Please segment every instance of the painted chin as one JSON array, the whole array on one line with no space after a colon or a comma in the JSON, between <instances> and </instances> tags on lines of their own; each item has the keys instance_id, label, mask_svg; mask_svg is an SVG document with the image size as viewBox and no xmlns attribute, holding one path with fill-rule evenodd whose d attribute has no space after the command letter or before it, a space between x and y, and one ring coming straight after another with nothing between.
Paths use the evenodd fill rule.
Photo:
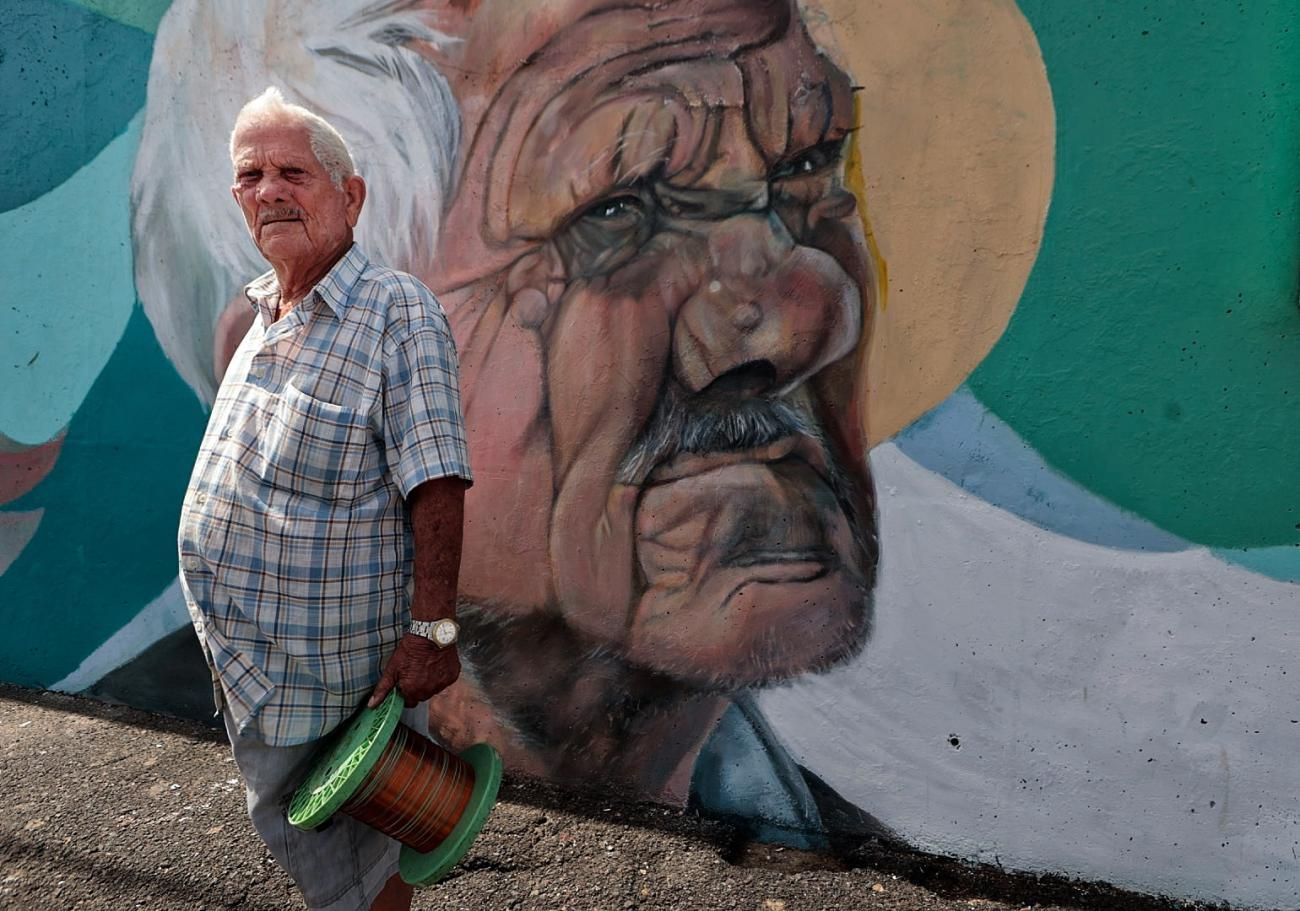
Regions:
<instances>
[{"instance_id":1,"label":"painted chin","mask_svg":"<svg viewBox=\"0 0 1300 911\"><path fill-rule=\"evenodd\" d=\"M849 521L829 484L814 466L793 454L773 461L727 460L698 473L652 481L639 500L636 516L637 557L646 587L637 606L633 650L659 669L702 685L744 686L776 681L822 667L856 650L866 636L872 570L855 541Z\"/></svg>"}]
</instances>

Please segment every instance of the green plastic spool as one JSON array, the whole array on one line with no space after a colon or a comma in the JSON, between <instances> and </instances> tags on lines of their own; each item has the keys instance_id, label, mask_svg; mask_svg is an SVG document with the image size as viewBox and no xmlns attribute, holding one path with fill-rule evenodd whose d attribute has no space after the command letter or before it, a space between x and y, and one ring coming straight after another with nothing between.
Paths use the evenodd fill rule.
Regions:
<instances>
[{"instance_id":1,"label":"green plastic spool","mask_svg":"<svg viewBox=\"0 0 1300 911\"><path fill-rule=\"evenodd\" d=\"M287 814L290 824L303 829L315 829L324 823L352 797L381 757L399 722L403 702L395 688L376 709L365 708L317 763L308 777L295 793ZM475 781L468 804L451 833L433 850L422 853L404 846L399 857L399 872L404 882L420 886L431 885L441 878L465 856L492 811L500 785L503 765L500 755L489 744L475 744L459 756L475 771Z\"/></svg>"}]
</instances>

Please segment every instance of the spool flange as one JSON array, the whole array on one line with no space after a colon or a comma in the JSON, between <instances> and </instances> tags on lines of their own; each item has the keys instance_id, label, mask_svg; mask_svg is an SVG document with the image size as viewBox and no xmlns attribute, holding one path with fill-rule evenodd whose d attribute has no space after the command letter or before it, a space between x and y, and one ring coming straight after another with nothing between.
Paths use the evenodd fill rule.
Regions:
<instances>
[{"instance_id":1,"label":"spool flange","mask_svg":"<svg viewBox=\"0 0 1300 911\"><path fill-rule=\"evenodd\" d=\"M403 699L395 688L377 708L364 708L317 762L308 777L294 794L287 813L288 821L297 828L312 829L320 827L357 792L384 753L400 721ZM493 808L502 777L502 759L490 744L477 744L470 747L459 757L475 771L474 783L468 803L449 835L432 850L422 853L403 845L399 860L399 872L403 880L412 885L431 885L443 876L465 856Z\"/></svg>"}]
</instances>

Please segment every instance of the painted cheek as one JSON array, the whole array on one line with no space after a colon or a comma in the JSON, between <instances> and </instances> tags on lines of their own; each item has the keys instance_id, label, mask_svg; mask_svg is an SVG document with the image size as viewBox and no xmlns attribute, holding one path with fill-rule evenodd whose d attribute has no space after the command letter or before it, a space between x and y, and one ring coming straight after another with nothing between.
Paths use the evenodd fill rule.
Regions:
<instances>
[{"instance_id":1,"label":"painted cheek","mask_svg":"<svg viewBox=\"0 0 1300 911\"><path fill-rule=\"evenodd\" d=\"M667 368L669 329L664 303L652 297L640 297L589 286L570 292L563 301L548 344L547 386L555 451L556 480L558 488L550 549L558 603L570 625L602 642L617 646L623 642L634 599L634 512L639 489L615 482L619 466L651 415Z\"/></svg>"},{"instance_id":2,"label":"painted cheek","mask_svg":"<svg viewBox=\"0 0 1300 911\"><path fill-rule=\"evenodd\" d=\"M855 214L847 217L819 220L814 228L811 243L831 256L850 277L858 289L857 301L860 327L855 350L819 373L812 382L816 396L826 411L824 419L854 468L866 473L866 442L865 433L868 417L864 412L866 398L863 387L878 295L875 274L868 257L859 222Z\"/></svg>"},{"instance_id":3,"label":"painted cheek","mask_svg":"<svg viewBox=\"0 0 1300 911\"><path fill-rule=\"evenodd\" d=\"M839 466L853 483L850 494L856 498L854 509L865 519L874 509L866 441L866 423L861 386L865 373L865 363L856 352L826 367L810 380L808 386L819 421L826 434L826 440Z\"/></svg>"},{"instance_id":4,"label":"painted cheek","mask_svg":"<svg viewBox=\"0 0 1300 911\"><path fill-rule=\"evenodd\" d=\"M462 398L475 483L467 495L464 545L460 581L461 592L474 600L489 601L508 611L525 613L542 608L550 599L550 572L546 544L552 508L552 462L547 429L542 423L544 387L541 347L537 333L525 328L507 312L504 293L489 291L476 302L454 292L443 297L460 354Z\"/></svg>"},{"instance_id":5,"label":"painted cheek","mask_svg":"<svg viewBox=\"0 0 1300 911\"><path fill-rule=\"evenodd\" d=\"M846 214L826 214L839 209L834 200L826 200L826 207L814 206L810 212L810 233L805 243L828 254L853 281L859 289L863 315L863 338L867 336L877 294L874 271L871 265L861 221L855 208Z\"/></svg>"}]
</instances>

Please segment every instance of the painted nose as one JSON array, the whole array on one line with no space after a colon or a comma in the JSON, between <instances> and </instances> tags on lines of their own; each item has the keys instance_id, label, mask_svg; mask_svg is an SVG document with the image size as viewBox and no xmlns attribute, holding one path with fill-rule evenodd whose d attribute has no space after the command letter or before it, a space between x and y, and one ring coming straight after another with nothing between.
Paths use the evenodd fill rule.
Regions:
<instances>
[{"instance_id":1,"label":"painted nose","mask_svg":"<svg viewBox=\"0 0 1300 911\"><path fill-rule=\"evenodd\" d=\"M779 218L769 213L751 212L724 219L708 233L708 265L700 287L682 306L673 332L673 365L676 378L691 392L698 392L746 365L765 363L766 390L747 389L752 393L778 393L792 388L853 350L861 331L860 294L847 272L826 252L795 243Z\"/></svg>"}]
</instances>

